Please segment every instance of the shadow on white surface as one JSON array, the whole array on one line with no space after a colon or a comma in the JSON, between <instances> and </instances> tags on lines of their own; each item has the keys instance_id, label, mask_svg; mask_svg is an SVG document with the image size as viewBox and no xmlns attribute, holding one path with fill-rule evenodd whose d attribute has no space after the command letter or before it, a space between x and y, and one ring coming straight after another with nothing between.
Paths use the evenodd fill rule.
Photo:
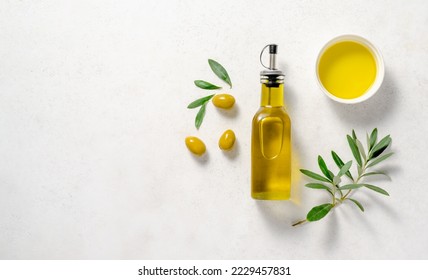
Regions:
<instances>
[{"instance_id":1,"label":"shadow on white surface","mask_svg":"<svg viewBox=\"0 0 428 280\"><path fill-rule=\"evenodd\" d=\"M239 108L238 104L235 103L233 107L230 109L223 109L215 107L217 111L221 115L228 118L236 118L239 114Z\"/></svg>"},{"instance_id":2,"label":"shadow on white surface","mask_svg":"<svg viewBox=\"0 0 428 280\"><path fill-rule=\"evenodd\" d=\"M204 165L208 163L209 161L210 155L209 157L209 153L207 150L202 156L198 156L191 153L190 152L190 156L194 159L193 160L199 163L200 164Z\"/></svg>"},{"instance_id":3,"label":"shadow on white surface","mask_svg":"<svg viewBox=\"0 0 428 280\"><path fill-rule=\"evenodd\" d=\"M271 229L278 235L283 235L287 231L293 231L292 223L293 219L301 214L299 209L292 202L288 201L275 201L255 200L258 209Z\"/></svg>"},{"instance_id":4,"label":"shadow on white surface","mask_svg":"<svg viewBox=\"0 0 428 280\"><path fill-rule=\"evenodd\" d=\"M332 210L329 214L319 221L311 223L326 223L324 235L324 242L322 242L325 250L333 250L338 247L338 242L340 242L340 230L338 227L338 217L336 216L340 213L338 213L341 209L336 208ZM310 224L306 224L306 226L319 226L321 225L315 224L308 223Z\"/></svg>"},{"instance_id":5,"label":"shadow on white surface","mask_svg":"<svg viewBox=\"0 0 428 280\"><path fill-rule=\"evenodd\" d=\"M396 114L397 90L394 84L394 78L386 71L382 85L378 92L371 98L363 102L356 104L343 104L329 99L329 102L334 111L339 115L340 119L346 121L352 125L362 123L369 127L377 127L380 120L388 118L388 117Z\"/></svg>"},{"instance_id":6,"label":"shadow on white surface","mask_svg":"<svg viewBox=\"0 0 428 280\"><path fill-rule=\"evenodd\" d=\"M223 155L230 160L234 160L235 159L239 156L240 144L238 140L236 140L234 145L232 149L228 151L222 151Z\"/></svg>"},{"instance_id":7,"label":"shadow on white surface","mask_svg":"<svg viewBox=\"0 0 428 280\"><path fill-rule=\"evenodd\" d=\"M382 212L382 213L385 217L389 217L391 220L399 223L400 219L400 217L399 213L395 208L390 202L390 197L379 194L372 192L368 192L371 190L367 190L365 193L366 198L365 200L370 202L370 205L373 205L373 208L381 208ZM389 192L391 196L391 192L389 191ZM386 186L385 189L387 189Z\"/></svg>"},{"instance_id":8,"label":"shadow on white surface","mask_svg":"<svg viewBox=\"0 0 428 280\"><path fill-rule=\"evenodd\" d=\"M302 179L302 175L300 171L301 166L300 161L301 156L299 152L302 148L300 146L302 142L298 140L298 135L294 133L293 127L292 130L292 144L291 167L291 195L290 199L294 204L298 205L302 205L301 191Z\"/></svg>"},{"instance_id":9,"label":"shadow on white surface","mask_svg":"<svg viewBox=\"0 0 428 280\"><path fill-rule=\"evenodd\" d=\"M348 227L363 228L373 239L378 240L379 238L376 233L376 229L367 217L366 214L361 212L352 202L346 201L345 203L332 210L326 217L312 225L310 223L306 226L322 226L316 223L325 223L324 228L325 231L322 235L323 244L324 250L333 253L336 251L340 251L340 248L344 246L349 239L346 235L343 235L343 227Z\"/></svg>"},{"instance_id":10,"label":"shadow on white surface","mask_svg":"<svg viewBox=\"0 0 428 280\"><path fill-rule=\"evenodd\" d=\"M391 163L383 162L381 163L385 163L380 167L382 168L375 168L378 170L386 173L389 176L381 176L371 177L375 179L377 179L375 180L381 179L386 182L390 181L394 181L394 178L398 178L402 172L402 168L396 164L392 164L392 160L398 162L397 157L398 159L399 154L396 150L392 148L392 149L388 148L384 153L385 154L389 152L394 152L394 155L389 159L391 159ZM392 145L394 140L393 138L392 143ZM394 137L394 135L391 136Z\"/></svg>"},{"instance_id":11,"label":"shadow on white surface","mask_svg":"<svg viewBox=\"0 0 428 280\"><path fill-rule=\"evenodd\" d=\"M369 214L370 208L372 208L370 204L369 205L366 201L364 202L358 198L359 201L364 204L365 208L365 212L361 212L351 201L346 201L342 207L343 207L343 212L350 216L350 217L346 219L355 225L352 226L355 226L359 228L364 228L367 232L371 233L370 236L375 239L379 241L379 238L376 233L378 229L378 227L374 225L374 223L367 217ZM353 193L350 197L354 197ZM361 225L356 224L356 223L360 223Z\"/></svg>"}]
</instances>

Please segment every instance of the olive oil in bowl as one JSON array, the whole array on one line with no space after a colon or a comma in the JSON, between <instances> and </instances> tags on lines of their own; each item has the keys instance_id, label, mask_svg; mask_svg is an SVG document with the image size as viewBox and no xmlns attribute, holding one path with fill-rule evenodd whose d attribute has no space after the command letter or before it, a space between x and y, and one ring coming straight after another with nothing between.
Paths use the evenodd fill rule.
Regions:
<instances>
[{"instance_id":1,"label":"olive oil in bowl","mask_svg":"<svg viewBox=\"0 0 428 280\"><path fill-rule=\"evenodd\" d=\"M331 40L321 51L317 61L317 77L322 90L332 99L344 103L356 103L367 99L373 95L379 88L383 79L384 73L383 61L379 51L369 42L365 39L361 37L353 35L344 35Z\"/></svg>"}]
</instances>

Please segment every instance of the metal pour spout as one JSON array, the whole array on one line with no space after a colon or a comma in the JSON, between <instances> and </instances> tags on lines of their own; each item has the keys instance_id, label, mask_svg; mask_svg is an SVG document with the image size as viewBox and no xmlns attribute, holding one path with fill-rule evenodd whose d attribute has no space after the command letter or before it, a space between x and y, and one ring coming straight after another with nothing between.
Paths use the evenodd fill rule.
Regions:
<instances>
[{"instance_id":1,"label":"metal pour spout","mask_svg":"<svg viewBox=\"0 0 428 280\"><path fill-rule=\"evenodd\" d=\"M277 52L277 46L278 45L273 44L269 45L269 50L270 58L269 65L269 69L273 70L277 70L276 58Z\"/></svg>"}]
</instances>

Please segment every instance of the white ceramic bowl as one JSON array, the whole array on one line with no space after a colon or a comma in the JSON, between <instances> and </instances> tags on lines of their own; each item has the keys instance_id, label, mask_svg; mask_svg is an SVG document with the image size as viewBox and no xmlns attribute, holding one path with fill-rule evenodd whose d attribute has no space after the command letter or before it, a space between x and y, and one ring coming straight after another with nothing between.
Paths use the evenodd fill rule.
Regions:
<instances>
[{"instance_id":1,"label":"white ceramic bowl","mask_svg":"<svg viewBox=\"0 0 428 280\"><path fill-rule=\"evenodd\" d=\"M341 103L348 104L353 104L361 102L366 100L373 96L379 89L383 81L385 72L385 68L383 59L381 54L378 48L374 46L371 42L364 38L360 36L348 34L336 37L326 43L321 50L318 55L315 68L317 80L318 84L323 92L331 99ZM356 98L350 99L346 99L340 98L332 94L325 88L320 79L319 74L318 68L321 57L328 48L333 45L337 43L343 41L351 41L359 43L367 47L371 51L374 56L376 64L376 77L374 82L368 90L362 95Z\"/></svg>"}]
</instances>

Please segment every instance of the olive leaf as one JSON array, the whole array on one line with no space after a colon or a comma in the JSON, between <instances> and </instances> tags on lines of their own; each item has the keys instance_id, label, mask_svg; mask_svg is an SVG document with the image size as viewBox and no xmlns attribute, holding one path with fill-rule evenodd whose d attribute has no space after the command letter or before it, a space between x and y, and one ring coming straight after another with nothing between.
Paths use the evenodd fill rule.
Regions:
<instances>
[{"instance_id":1,"label":"olive leaf","mask_svg":"<svg viewBox=\"0 0 428 280\"><path fill-rule=\"evenodd\" d=\"M357 146L354 140L351 136L347 135L347 137L348 143L355 158L359 166L361 166L362 165L361 156Z\"/></svg>"},{"instance_id":2,"label":"olive leaf","mask_svg":"<svg viewBox=\"0 0 428 280\"><path fill-rule=\"evenodd\" d=\"M305 185L306 187L314 189L320 189L325 190L331 194L333 197L334 195L333 193L329 187L322 184L316 183L309 183Z\"/></svg>"},{"instance_id":3,"label":"olive leaf","mask_svg":"<svg viewBox=\"0 0 428 280\"><path fill-rule=\"evenodd\" d=\"M388 158L394 154L392 151L391 153L389 153L377 158L370 163L367 167L368 168L373 166L383 161Z\"/></svg>"},{"instance_id":4,"label":"olive leaf","mask_svg":"<svg viewBox=\"0 0 428 280\"><path fill-rule=\"evenodd\" d=\"M366 135L366 142L368 151L370 151L370 138L367 132Z\"/></svg>"},{"instance_id":5,"label":"olive leaf","mask_svg":"<svg viewBox=\"0 0 428 280\"><path fill-rule=\"evenodd\" d=\"M390 135L386 135L381 141L375 145L371 151L370 150L369 157L370 159L375 158L381 154L389 145L391 143L391 139Z\"/></svg>"},{"instance_id":6,"label":"olive leaf","mask_svg":"<svg viewBox=\"0 0 428 280\"><path fill-rule=\"evenodd\" d=\"M201 106L209 101L215 94L211 95L209 95L196 100L190 103L187 108L190 109L196 108L200 106Z\"/></svg>"},{"instance_id":7,"label":"olive leaf","mask_svg":"<svg viewBox=\"0 0 428 280\"><path fill-rule=\"evenodd\" d=\"M361 142L357 139L356 138L355 142L358 148L360 153L363 160L366 161L367 158L366 155L364 148Z\"/></svg>"},{"instance_id":8,"label":"olive leaf","mask_svg":"<svg viewBox=\"0 0 428 280\"><path fill-rule=\"evenodd\" d=\"M301 173L303 173L303 174L316 180L330 183L331 181L328 179L318 174L308 170L302 169L300 169Z\"/></svg>"},{"instance_id":9,"label":"olive leaf","mask_svg":"<svg viewBox=\"0 0 428 280\"><path fill-rule=\"evenodd\" d=\"M319 189L330 190L330 188L329 187L319 183L309 183L305 185L306 187L314 189Z\"/></svg>"},{"instance_id":10,"label":"olive leaf","mask_svg":"<svg viewBox=\"0 0 428 280\"><path fill-rule=\"evenodd\" d=\"M206 108L207 103L206 103L202 105L196 116L195 121L195 126L198 130L199 129L202 123L205 116Z\"/></svg>"},{"instance_id":11,"label":"olive leaf","mask_svg":"<svg viewBox=\"0 0 428 280\"><path fill-rule=\"evenodd\" d=\"M357 137L353 128L352 133L352 138L355 140L353 141L357 140Z\"/></svg>"},{"instance_id":12,"label":"olive leaf","mask_svg":"<svg viewBox=\"0 0 428 280\"><path fill-rule=\"evenodd\" d=\"M390 178L386 173L377 171L375 172L369 172L362 175L361 178L364 177L378 175L383 175L389 178L390 180Z\"/></svg>"},{"instance_id":13,"label":"olive leaf","mask_svg":"<svg viewBox=\"0 0 428 280\"><path fill-rule=\"evenodd\" d=\"M359 178L361 176L363 172L363 168L362 167L357 165L357 170Z\"/></svg>"},{"instance_id":14,"label":"olive leaf","mask_svg":"<svg viewBox=\"0 0 428 280\"><path fill-rule=\"evenodd\" d=\"M345 185L341 187L338 188L341 190L347 190L360 188L364 186L364 184L348 184L346 185Z\"/></svg>"},{"instance_id":15,"label":"olive leaf","mask_svg":"<svg viewBox=\"0 0 428 280\"><path fill-rule=\"evenodd\" d=\"M197 87L207 90L221 89L222 88L218 86L202 80L195 80L194 83Z\"/></svg>"},{"instance_id":16,"label":"olive leaf","mask_svg":"<svg viewBox=\"0 0 428 280\"><path fill-rule=\"evenodd\" d=\"M325 162L321 156L319 154L318 159L318 164L322 172L330 181L333 180L334 175L329 170L326 165Z\"/></svg>"},{"instance_id":17,"label":"olive leaf","mask_svg":"<svg viewBox=\"0 0 428 280\"><path fill-rule=\"evenodd\" d=\"M389 196L389 193L383 189L379 187L369 184L363 184L364 186L365 187L379 193L384 195Z\"/></svg>"},{"instance_id":18,"label":"olive leaf","mask_svg":"<svg viewBox=\"0 0 428 280\"><path fill-rule=\"evenodd\" d=\"M362 212L364 212L364 208L361 203L354 199L350 198L348 199L353 202Z\"/></svg>"},{"instance_id":19,"label":"olive leaf","mask_svg":"<svg viewBox=\"0 0 428 280\"><path fill-rule=\"evenodd\" d=\"M340 157L333 151L331 151L332 157L334 161L339 168L342 168L344 164L344 163ZM351 173L348 171L344 174L347 176L352 180L353 180Z\"/></svg>"},{"instance_id":20,"label":"olive leaf","mask_svg":"<svg viewBox=\"0 0 428 280\"><path fill-rule=\"evenodd\" d=\"M377 136L377 128L375 128L372 132L370 136L369 146L369 150L371 150L374 146L376 144Z\"/></svg>"},{"instance_id":21,"label":"olive leaf","mask_svg":"<svg viewBox=\"0 0 428 280\"><path fill-rule=\"evenodd\" d=\"M342 166L337 176L340 177L349 172L349 170L352 164L352 161L350 161L348 162Z\"/></svg>"},{"instance_id":22,"label":"olive leaf","mask_svg":"<svg viewBox=\"0 0 428 280\"><path fill-rule=\"evenodd\" d=\"M199 107L201 107L198 112L195 118L195 126L198 130L199 129L202 123L205 116L206 108L207 104L215 94L207 96L206 96L196 100L189 104L187 108L191 109Z\"/></svg>"},{"instance_id":23,"label":"olive leaf","mask_svg":"<svg viewBox=\"0 0 428 280\"><path fill-rule=\"evenodd\" d=\"M329 204L324 204L317 206L313 207L308 213L306 219L311 222L320 220L326 216L334 206L333 204L327 203Z\"/></svg>"},{"instance_id":24,"label":"olive leaf","mask_svg":"<svg viewBox=\"0 0 428 280\"><path fill-rule=\"evenodd\" d=\"M210 59L208 59L208 61L209 65L212 70L217 76L218 77L224 81L232 88L232 83L230 78L225 68L219 63L214 60Z\"/></svg>"}]
</instances>

